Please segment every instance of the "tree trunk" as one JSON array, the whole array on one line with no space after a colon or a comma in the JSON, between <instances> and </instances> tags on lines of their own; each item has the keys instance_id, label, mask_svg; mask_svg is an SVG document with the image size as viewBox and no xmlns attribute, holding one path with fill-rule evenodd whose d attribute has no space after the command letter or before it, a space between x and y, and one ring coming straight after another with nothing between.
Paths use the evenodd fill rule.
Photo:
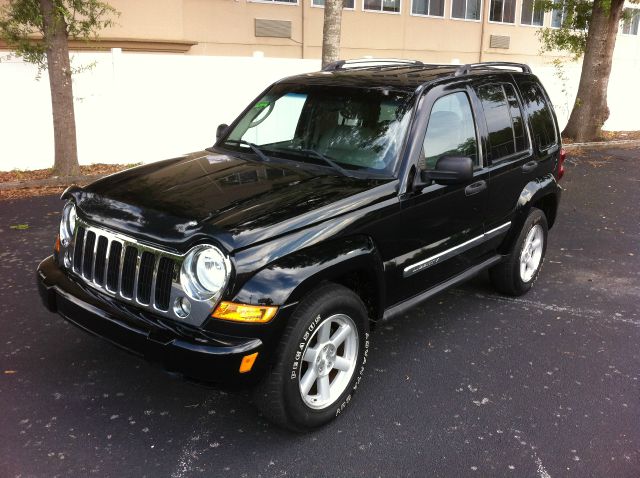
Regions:
<instances>
[{"instance_id":1,"label":"tree trunk","mask_svg":"<svg viewBox=\"0 0 640 478\"><path fill-rule=\"evenodd\" d=\"M563 136L571 138L578 142L590 141L599 139L601 135L601 129L609 114L607 102L607 92L616 38L623 10L624 0L610 0L610 7L606 5L608 0L594 0L586 47L579 86L576 99L568 123L563 132Z\"/></svg>"},{"instance_id":2,"label":"tree trunk","mask_svg":"<svg viewBox=\"0 0 640 478\"><path fill-rule=\"evenodd\" d=\"M341 23L343 4L343 0L325 0L324 15L323 37L322 54L322 68L328 64L339 60L340 52Z\"/></svg>"},{"instance_id":3,"label":"tree trunk","mask_svg":"<svg viewBox=\"0 0 640 478\"><path fill-rule=\"evenodd\" d=\"M77 155L76 131L71 73L68 44L67 26L63 18L54 11L54 0L40 0L40 8L43 16L44 32L44 37L46 44L47 63L51 95L55 149L54 174L62 176L76 175L80 172Z\"/></svg>"}]
</instances>

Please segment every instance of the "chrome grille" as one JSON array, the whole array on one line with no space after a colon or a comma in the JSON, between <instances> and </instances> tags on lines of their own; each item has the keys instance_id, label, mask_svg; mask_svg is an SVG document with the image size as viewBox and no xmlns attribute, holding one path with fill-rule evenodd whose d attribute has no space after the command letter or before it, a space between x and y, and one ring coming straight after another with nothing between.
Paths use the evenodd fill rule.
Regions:
<instances>
[{"instance_id":1,"label":"chrome grille","mask_svg":"<svg viewBox=\"0 0 640 478\"><path fill-rule=\"evenodd\" d=\"M82 223L76 228L74 252L72 260L72 270L91 286L102 290L118 298L123 299L164 312L169 310L171 295L177 257L173 258L170 254L143 245L132 240Z\"/></svg>"}]
</instances>

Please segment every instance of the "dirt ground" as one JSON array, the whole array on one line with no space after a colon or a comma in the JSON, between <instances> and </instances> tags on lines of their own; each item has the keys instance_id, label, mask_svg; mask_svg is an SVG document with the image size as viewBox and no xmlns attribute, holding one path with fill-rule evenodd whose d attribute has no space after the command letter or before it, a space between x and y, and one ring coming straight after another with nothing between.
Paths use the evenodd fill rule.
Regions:
<instances>
[{"instance_id":1,"label":"dirt ground","mask_svg":"<svg viewBox=\"0 0 640 478\"><path fill-rule=\"evenodd\" d=\"M10 189L0 190L0 200L15 199L28 197L58 194L62 193L67 186L44 186L40 187L18 187ZM11 182L23 182L55 178L50 167L48 169L0 171L0 183ZM112 174L135 166L138 164L106 164L99 163L80 167L81 171L81 176L93 177L97 175L103 175Z\"/></svg>"}]
</instances>

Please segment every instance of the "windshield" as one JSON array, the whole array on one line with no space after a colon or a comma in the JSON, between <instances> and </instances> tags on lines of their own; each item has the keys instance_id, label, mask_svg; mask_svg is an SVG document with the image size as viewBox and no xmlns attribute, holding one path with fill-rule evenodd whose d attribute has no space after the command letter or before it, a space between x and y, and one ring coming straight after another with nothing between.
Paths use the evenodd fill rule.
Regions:
<instances>
[{"instance_id":1,"label":"windshield","mask_svg":"<svg viewBox=\"0 0 640 478\"><path fill-rule=\"evenodd\" d=\"M341 169L345 172L365 173L365 175L390 177L394 173L398 155L410 117L410 94L386 89L373 89L327 86L314 86L278 84L258 100L221 142L224 146L247 152L258 147L260 151L269 156L319 165Z\"/></svg>"}]
</instances>

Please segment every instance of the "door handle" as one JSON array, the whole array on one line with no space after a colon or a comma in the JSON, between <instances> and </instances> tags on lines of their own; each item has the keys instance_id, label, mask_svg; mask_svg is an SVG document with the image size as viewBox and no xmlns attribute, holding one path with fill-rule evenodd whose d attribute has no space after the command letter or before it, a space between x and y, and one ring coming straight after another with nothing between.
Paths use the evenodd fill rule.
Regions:
<instances>
[{"instance_id":1,"label":"door handle","mask_svg":"<svg viewBox=\"0 0 640 478\"><path fill-rule=\"evenodd\" d=\"M538 167L538 162L534 160L532 161L530 161L524 164L522 167L523 172L527 173L532 171Z\"/></svg>"},{"instance_id":2,"label":"door handle","mask_svg":"<svg viewBox=\"0 0 640 478\"><path fill-rule=\"evenodd\" d=\"M465 188L465 194L466 196L470 196L478 193L485 190L487 188L487 184L486 181L482 180L476 182L469 185Z\"/></svg>"}]
</instances>

